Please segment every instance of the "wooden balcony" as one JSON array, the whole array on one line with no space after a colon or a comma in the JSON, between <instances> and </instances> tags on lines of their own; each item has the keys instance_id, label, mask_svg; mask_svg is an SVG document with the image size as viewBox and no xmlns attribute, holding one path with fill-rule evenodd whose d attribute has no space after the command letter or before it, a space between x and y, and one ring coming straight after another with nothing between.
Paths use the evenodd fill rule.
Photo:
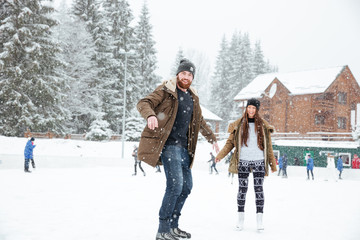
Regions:
<instances>
[{"instance_id":1,"label":"wooden balcony","mask_svg":"<svg viewBox=\"0 0 360 240\"><path fill-rule=\"evenodd\" d=\"M334 132L334 127L327 125L314 125L313 127L313 131L316 132Z\"/></svg>"},{"instance_id":2,"label":"wooden balcony","mask_svg":"<svg viewBox=\"0 0 360 240\"><path fill-rule=\"evenodd\" d=\"M304 134L301 134L296 132L290 133L285 133L277 132L272 134L272 141L281 140L311 140L332 141L354 141L352 137L352 136L351 132L343 132L339 133L331 132L308 132Z\"/></svg>"},{"instance_id":3,"label":"wooden balcony","mask_svg":"<svg viewBox=\"0 0 360 240\"><path fill-rule=\"evenodd\" d=\"M335 111L335 102L332 98L332 100L322 99L314 99L312 103L312 107L313 111L320 112L331 112Z\"/></svg>"}]
</instances>

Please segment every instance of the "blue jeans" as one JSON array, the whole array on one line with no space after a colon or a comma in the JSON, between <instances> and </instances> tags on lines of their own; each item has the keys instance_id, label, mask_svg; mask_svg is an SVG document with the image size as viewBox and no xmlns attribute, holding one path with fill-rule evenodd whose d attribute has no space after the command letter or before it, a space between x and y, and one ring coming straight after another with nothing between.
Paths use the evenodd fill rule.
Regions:
<instances>
[{"instance_id":1,"label":"blue jeans","mask_svg":"<svg viewBox=\"0 0 360 240\"><path fill-rule=\"evenodd\" d=\"M185 148L173 145L169 145L164 147L161 155L161 159L164 169L166 177L166 189L165 194L163 198L162 205L159 212L159 227L158 232L169 232L171 228L177 228L180 215L181 215L181 211L187 198L191 191L193 183L192 182L192 176L190 166L190 160L188 152Z\"/></svg>"}]
</instances>

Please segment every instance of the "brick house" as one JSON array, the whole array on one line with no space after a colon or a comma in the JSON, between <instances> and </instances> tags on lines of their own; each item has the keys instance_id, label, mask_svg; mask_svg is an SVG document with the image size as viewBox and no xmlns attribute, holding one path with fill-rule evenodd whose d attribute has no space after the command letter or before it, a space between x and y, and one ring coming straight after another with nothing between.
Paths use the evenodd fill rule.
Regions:
<instances>
[{"instance_id":1,"label":"brick house","mask_svg":"<svg viewBox=\"0 0 360 240\"><path fill-rule=\"evenodd\" d=\"M304 134L314 132L350 133L360 122L360 88L358 83L351 72L348 66L338 67L308 71L285 73L274 73L259 75L243 89L239 93L234 99L243 112L247 100L253 97L259 99L261 103L261 113L263 117L275 126L277 132L284 133L295 133Z\"/></svg>"},{"instance_id":2,"label":"brick house","mask_svg":"<svg viewBox=\"0 0 360 240\"><path fill-rule=\"evenodd\" d=\"M224 120L218 116L203 106L201 105L202 114L204 119L214 132L216 136L217 135L219 134L219 129L220 123Z\"/></svg>"}]
</instances>

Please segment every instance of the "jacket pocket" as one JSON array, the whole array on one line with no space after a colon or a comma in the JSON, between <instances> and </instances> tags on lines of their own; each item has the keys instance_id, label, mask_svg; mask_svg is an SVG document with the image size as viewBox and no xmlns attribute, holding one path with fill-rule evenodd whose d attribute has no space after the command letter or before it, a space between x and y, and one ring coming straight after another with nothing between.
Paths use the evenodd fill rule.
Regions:
<instances>
[{"instance_id":1,"label":"jacket pocket","mask_svg":"<svg viewBox=\"0 0 360 240\"><path fill-rule=\"evenodd\" d=\"M152 138L157 139L155 138L159 139L160 137L160 130L161 129L157 128L154 130L149 129L147 126L146 126L141 135L141 137L148 138Z\"/></svg>"},{"instance_id":2,"label":"jacket pocket","mask_svg":"<svg viewBox=\"0 0 360 240\"><path fill-rule=\"evenodd\" d=\"M230 162L229 167L229 172L236 174L238 173L238 164L239 164L237 159L235 158L234 157L235 154L233 154L233 156Z\"/></svg>"}]
</instances>

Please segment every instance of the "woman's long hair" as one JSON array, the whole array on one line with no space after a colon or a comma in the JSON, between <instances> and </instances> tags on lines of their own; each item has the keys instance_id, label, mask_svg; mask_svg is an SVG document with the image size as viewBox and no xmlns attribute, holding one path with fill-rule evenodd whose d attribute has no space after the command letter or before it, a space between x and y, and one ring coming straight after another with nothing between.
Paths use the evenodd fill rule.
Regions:
<instances>
[{"instance_id":1,"label":"woman's long hair","mask_svg":"<svg viewBox=\"0 0 360 240\"><path fill-rule=\"evenodd\" d=\"M264 141L263 126L263 122L258 112L258 110L257 109L254 117L255 129L255 130L257 137L257 144L260 150L264 151ZM249 135L249 123L247 109L246 110L243 117L243 118L241 122L241 146L246 145L244 146L248 146L247 143Z\"/></svg>"}]
</instances>

